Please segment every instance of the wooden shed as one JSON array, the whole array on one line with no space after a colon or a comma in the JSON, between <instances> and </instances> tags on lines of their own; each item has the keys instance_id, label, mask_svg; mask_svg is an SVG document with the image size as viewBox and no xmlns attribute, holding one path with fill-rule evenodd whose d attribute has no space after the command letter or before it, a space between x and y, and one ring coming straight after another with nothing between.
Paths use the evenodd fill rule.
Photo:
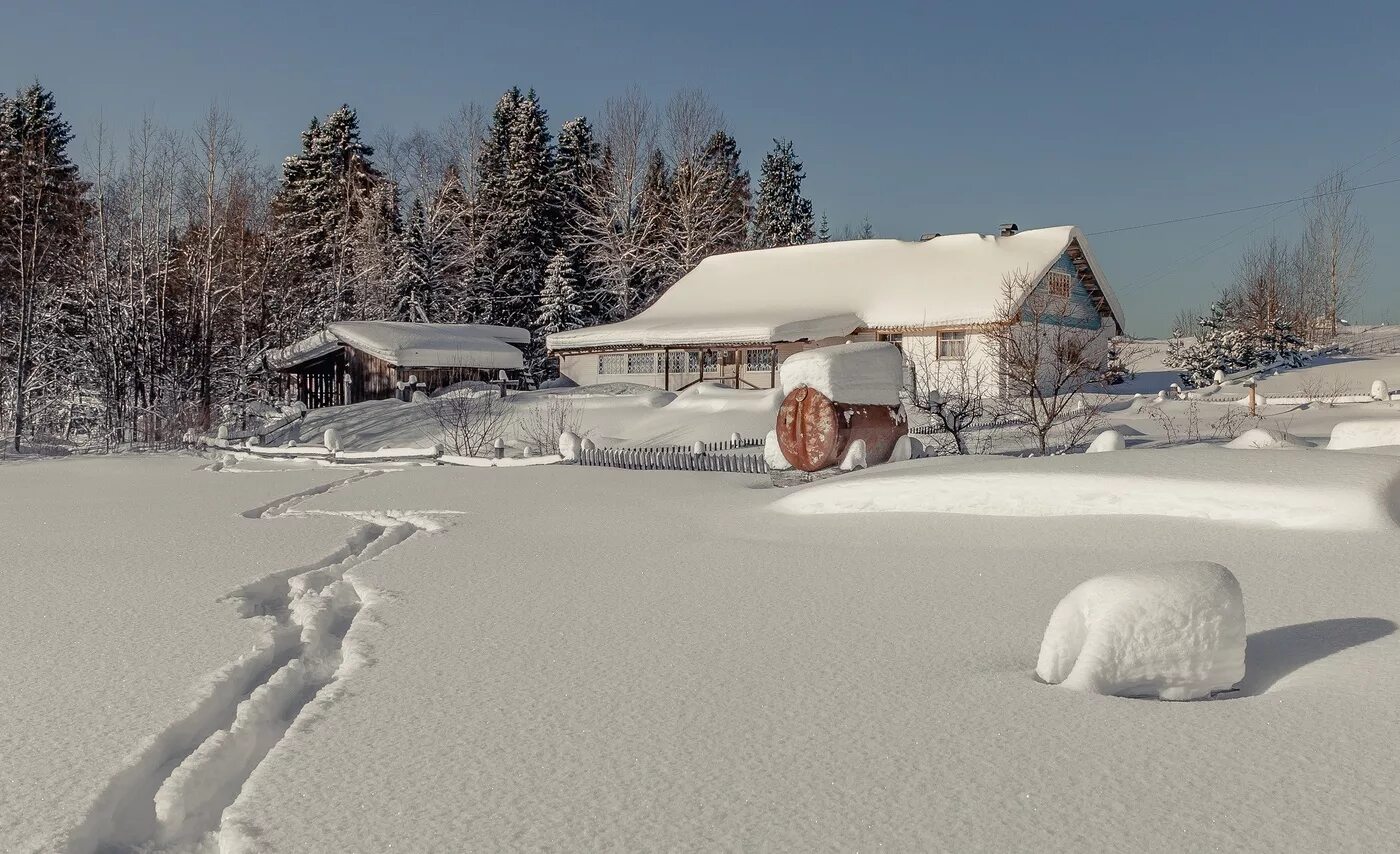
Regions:
<instances>
[{"instance_id":1,"label":"wooden shed","mask_svg":"<svg viewBox=\"0 0 1400 854\"><path fill-rule=\"evenodd\" d=\"M331 323L324 329L292 345L259 356L260 366L285 376L294 397L310 408L348 404L393 397L412 376L427 393L467 380L494 381L503 370L512 381L518 380L524 365L523 354L530 340L528 331L514 327L468 324L445 324L380 321L347 321Z\"/></svg>"}]
</instances>

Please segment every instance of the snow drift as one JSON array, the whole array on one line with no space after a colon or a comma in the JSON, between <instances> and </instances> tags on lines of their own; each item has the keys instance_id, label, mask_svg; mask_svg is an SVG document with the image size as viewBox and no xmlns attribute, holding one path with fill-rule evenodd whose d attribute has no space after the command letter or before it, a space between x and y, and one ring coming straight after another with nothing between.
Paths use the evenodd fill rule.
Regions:
<instances>
[{"instance_id":1,"label":"snow drift","mask_svg":"<svg viewBox=\"0 0 1400 854\"><path fill-rule=\"evenodd\" d=\"M1045 682L1078 691L1123 696L1149 696L1169 700L1193 700L1235 687L1245 676L1246 627L1242 592L1234 575L1222 565L1208 562L1188 562L1095 577L1074 588L1054 609L1041 646L1035 674Z\"/></svg>"},{"instance_id":2,"label":"snow drift","mask_svg":"<svg viewBox=\"0 0 1400 854\"><path fill-rule=\"evenodd\" d=\"M1400 419L1372 419L1370 420L1353 420L1341 421L1333 427L1327 447L1330 450L1340 450L1400 445Z\"/></svg>"},{"instance_id":3,"label":"snow drift","mask_svg":"<svg viewBox=\"0 0 1400 854\"><path fill-rule=\"evenodd\" d=\"M1017 517L1120 516L1162 516L1311 530L1366 530L1395 528L1400 481L1400 460L1308 454L1281 455L1264 468L1253 457L1206 446L1169 450L1142 450L1129 454L1093 454L1027 459L981 457L939 458L857 474L809 486L777 500L772 507L789 515L872 512L914 512Z\"/></svg>"},{"instance_id":4,"label":"snow drift","mask_svg":"<svg viewBox=\"0 0 1400 854\"><path fill-rule=\"evenodd\" d=\"M1300 450L1314 447L1313 443L1282 431L1263 427L1249 429L1224 446L1231 449L1261 449Z\"/></svg>"}]
</instances>

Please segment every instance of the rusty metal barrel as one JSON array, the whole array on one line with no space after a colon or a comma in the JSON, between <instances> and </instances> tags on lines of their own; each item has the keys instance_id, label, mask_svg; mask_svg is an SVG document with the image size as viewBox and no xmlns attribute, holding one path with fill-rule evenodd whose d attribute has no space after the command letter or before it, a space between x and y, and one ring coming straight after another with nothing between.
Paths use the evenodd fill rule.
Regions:
<instances>
[{"instance_id":1,"label":"rusty metal barrel","mask_svg":"<svg viewBox=\"0 0 1400 854\"><path fill-rule=\"evenodd\" d=\"M780 450L793 467L806 472L814 472L839 464L855 439L865 441L867 462L872 465L888 461L898 437L907 433L907 423L896 406L873 404L847 404L834 401L810 386L798 386L785 397L778 413L776 430Z\"/></svg>"}]
</instances>

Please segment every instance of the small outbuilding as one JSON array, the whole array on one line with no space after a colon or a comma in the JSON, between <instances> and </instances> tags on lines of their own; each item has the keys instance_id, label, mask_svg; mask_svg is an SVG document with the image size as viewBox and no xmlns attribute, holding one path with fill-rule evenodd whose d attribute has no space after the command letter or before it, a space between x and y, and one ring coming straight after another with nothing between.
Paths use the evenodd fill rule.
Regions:
<instances>
[{"instance_id":1,"label":"small outbuilding","mask_svg":"<svg viewBox=\"0 0 1400 854\"><path fill-rule=\"evenodd\" d=\"M291 395L309 408L349 404L393 397L410 377L416 378L417 388L429 392L467 380L495 381L503 370L511 382L518 382L524 366L524 351L531 339L526 329L491 325L416 323L383 321L334 321L319 332L288 346L259 355L256 366L285 375Z\"/></svg>"}]
</instances>

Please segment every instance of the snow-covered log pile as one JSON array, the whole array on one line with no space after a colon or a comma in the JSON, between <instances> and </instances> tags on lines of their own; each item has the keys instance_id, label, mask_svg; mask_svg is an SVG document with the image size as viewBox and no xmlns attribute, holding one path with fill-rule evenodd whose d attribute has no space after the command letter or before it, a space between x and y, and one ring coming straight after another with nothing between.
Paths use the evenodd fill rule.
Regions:
<instances>
[{"instance_id":1,"label":"snow-covered log pile","mask_svg":"<svg viewBox=\"0 0 1400 854\"><path fill-rule=\"evenodd\" d=\"M1246 627L1242 592L1234 575L1222 565L1206 562L1186 562L1092 578L1072 590L1055 608L1042 642L1036 672L1043 681L1079 691L1120 696L1145 696L1171 700L1191 700L1234 688L1245 676Z\"/></svg>"}]
</instances>

